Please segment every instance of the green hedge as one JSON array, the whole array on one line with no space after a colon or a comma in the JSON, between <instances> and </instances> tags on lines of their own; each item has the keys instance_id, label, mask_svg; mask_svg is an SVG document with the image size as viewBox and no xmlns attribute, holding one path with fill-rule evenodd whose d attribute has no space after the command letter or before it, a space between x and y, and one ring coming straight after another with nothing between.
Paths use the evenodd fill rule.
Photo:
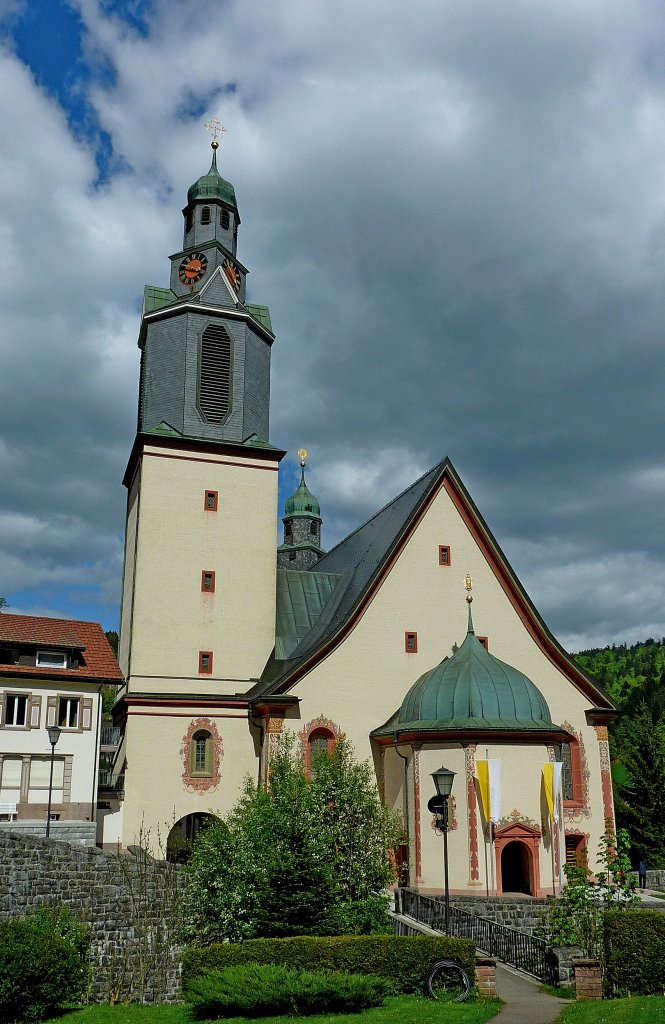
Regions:
<instances>
[{"instance_id":1,"label":"green hedge","mask_svg":"<svg viewBox=\"0 0 665 1024\"><path fill-rule=\"evenodd\" d=\"M365 975L324 972L295 971L281 966L252 963L211 972L189 981L185 995L192 1008L193 1017L200 1020L214 1020L224 1017L242 1017L255 1018L284 1015L301 1016L328 1013L356 1013L382 1004L390 989L390 984L386 979Z\"/></svg>"},{"instance_id":2,"label":"green hedge","mask_svg":"<svg viewBox=\"0 0 665 1024\"><path fill-rule=\"evenodd\" d=\"M661 994L665 989L665 911L630 910L609 912L605 917L605 986L608 993L638 995Z\"/></svg>"},{"instance_id":3,"label":"green hedge","mask_svg":"<svg viewBox=\"0 0 665 1024\"><path fill-rule=\"evenodd\" d=\"M422 992L426 972L436 959L455 958L465 968L473 985L475 976L475 945L471 940L429 936L411 937L388 935L351 936L315 937L306 936L278 939L255 939L237 943L222 943L203 948L189 948L183 955L183 988L193 979L209 971L250 963L275 964L295 969L338 971L356 974L368 974L389 979L395 993Z\"/></svg>"}]
</instances>

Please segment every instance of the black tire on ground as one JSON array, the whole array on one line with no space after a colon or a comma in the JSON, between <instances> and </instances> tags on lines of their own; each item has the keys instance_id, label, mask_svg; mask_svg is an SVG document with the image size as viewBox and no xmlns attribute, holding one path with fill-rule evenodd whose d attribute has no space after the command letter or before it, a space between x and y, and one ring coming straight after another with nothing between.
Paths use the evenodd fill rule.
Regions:
<instances>
[{"instance_id":1,"label":"black tire on ground","mask_svg":"<svg viewBox=\"0 0 665 1024\"><path fill-rule=\"evenodd\" d=\"M446 959L435 962L429 970L425 980L425 994L435 1000L441 999L446 1001L463 1002L468 998L471 986L469 976L459 963L453 960Z\"/></svg>"}]
</instances>

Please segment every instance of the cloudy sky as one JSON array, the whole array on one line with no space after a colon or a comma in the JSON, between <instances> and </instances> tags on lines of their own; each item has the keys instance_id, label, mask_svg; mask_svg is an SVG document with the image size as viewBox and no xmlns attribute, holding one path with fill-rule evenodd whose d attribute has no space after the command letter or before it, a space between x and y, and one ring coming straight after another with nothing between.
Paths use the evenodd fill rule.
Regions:
<instances>
[{"instance_id":1,"label":"cloudy sky","mask_svg":"<svg viewBox=\"0 0 665 1024\"><path fill-rule=\"evenodd\" d=\"M76 616L117 627L125 496L121 481L134 430L138 372L137 335L143 285L168 283L168 255L181 248L185 190L208 167L210 150L202 124L216 114L227 128L220 152L222 173L235 184L242 219L238 256L251 269L249 300L270 305L278 340L273 349L272 442L288 449L281 492L294 485L296 448L304 444L312 453L309 482L324 506L326 544L331 544L448 453L547 623L568 649L665 635L665 285L665 6L661 0L411 0L409 5L368 0L0 0L0 233L6 268L0 280L0 591L15 612Z\"/></svg>"}]
</instances>

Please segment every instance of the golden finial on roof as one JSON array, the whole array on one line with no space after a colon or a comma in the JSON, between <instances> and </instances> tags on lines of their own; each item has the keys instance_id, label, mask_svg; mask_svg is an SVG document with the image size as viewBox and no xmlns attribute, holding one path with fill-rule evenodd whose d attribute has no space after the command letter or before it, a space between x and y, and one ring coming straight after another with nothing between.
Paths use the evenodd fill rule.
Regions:
<instances>
[{"instance_id":1,"label":"golden finial on roof","mask_svg":"<svg viewBox=\"0 0 665 1024\"><path fill-rule=\"evenodd\" d=\"M464 585L467 592L466 600L469 604L473 601L473 597L471 592L473 585L473 581L471 576L468 572L464 580Z\"/></svg>"},{"instance_id":2,"label":"golden finial on roof","mask_svg":"<svg viewBox=\"0 0 665 1024\"><path fill-rule=\"evenodd\" d=\"M214 117L203 126L206 130L211 132L213 136L211 146L215 151L219 146L218 136L225 132L226 130L217 117Z\"/></svg>"},{"instance_id":3,"label":"golden finial on roof","mask_svg":"<svg viewBox=\"0 0 665 1024\"><path fill-rule=\"evenodd\" d=\"M300 465L303 469L305 467L306 461L309 455L309 453L306 449L302 448L297 451L300 461Z\"/></svg>"}]
</instances>

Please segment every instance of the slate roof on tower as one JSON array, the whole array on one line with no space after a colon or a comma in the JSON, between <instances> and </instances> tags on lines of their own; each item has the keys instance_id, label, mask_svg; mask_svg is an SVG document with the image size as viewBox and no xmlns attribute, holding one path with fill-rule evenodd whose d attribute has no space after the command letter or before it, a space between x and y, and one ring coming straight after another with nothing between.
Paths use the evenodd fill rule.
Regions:
<instances>
[{"instance_id":1,"label":"slate roof on tower","mask_svg":"<svg viewBox=\"0 0 665 1024\"><path fill-rule=\"evenodd\" d=\"M308 573L334 574L338 579L310 629L289 652L280 644L266 666L260 681L249 692L250 699L284 693L343 640L367 604L441 487L445 487L460 511L530 633L552 661L587 695L595 710L611 716L617 711L612 701L602 688L583 671L552 635L528 597L449 459L445 459L422 476L323 557ZM278 605L277 636L284 634Z\"/></svg>"}]
</instances>

